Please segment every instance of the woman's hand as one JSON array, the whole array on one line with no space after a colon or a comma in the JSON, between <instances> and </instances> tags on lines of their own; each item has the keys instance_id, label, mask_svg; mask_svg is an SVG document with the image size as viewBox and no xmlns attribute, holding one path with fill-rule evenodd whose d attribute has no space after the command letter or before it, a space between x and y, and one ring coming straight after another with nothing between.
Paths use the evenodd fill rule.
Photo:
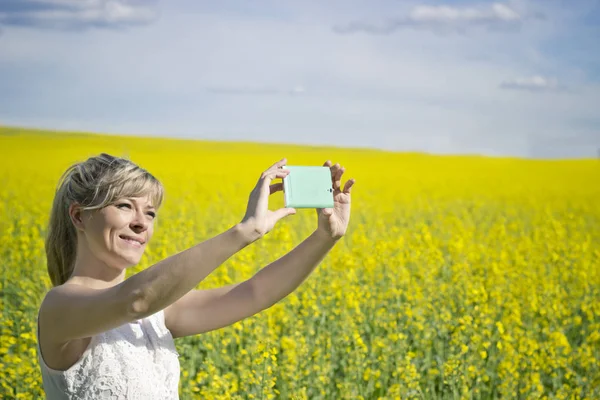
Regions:
<instances>
[{"instance_id":1,"label":"woman's hand","mask_svg":"<svg viewBox=\"0 0 600 400\"><path fill-rule=\"evenodd\" d=\"M334 165L328 160L323 165L330 167L331 172L334 202L334 208L317 209L318 221L318 225L317 232L323 234L327 239L337 240L341 238L346 232L350 218L351 200L350 192L355 182L353 178L348 180L342 190L341 179L346 169L338 163Z\"/></svg>"},{"instance_id":2,"label":"woman's hand","mask_svg":"<svg viewBox=\"0 0 600 400\"><path fill-rule=\"evenodd\" d=\"M269 196L274 193L283 190L283 183L270 184L275 178L283 178L289 174L289 170L280 168L286 164L287 160L284 158L274 164L268 169L262 173L255 187L250 195L246 213L241 223L243 230L248 236L250 242L257 240L272 230L275 224L284 217L297 213L294 208L281 208L275 211L268 210L268 204Z\"/></svg>"}]
</instances>

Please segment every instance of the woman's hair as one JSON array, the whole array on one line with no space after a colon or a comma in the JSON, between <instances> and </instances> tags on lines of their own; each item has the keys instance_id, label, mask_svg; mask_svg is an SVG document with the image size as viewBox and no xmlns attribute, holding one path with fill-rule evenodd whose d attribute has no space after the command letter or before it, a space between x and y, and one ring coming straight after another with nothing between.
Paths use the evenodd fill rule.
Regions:
<instances>
[{"instance_id":1,"label":"woman's hair","mask_svg":"<svg viewBox=\"0 0 600 400\"><path fill-rule=\"evenodd\" d=\"M154 207L159 208L163 201L164 189L161 183L150 173L128 160L103 153L83 162L79 162L72 165L64 172L59 181L52 206L45 246L48 272L54 287L65 283L73 271L77 247L77 233L69 214L70 204L77 203L85 210L100 209L112 204L120 198L150 196Z\"/></svg>"}]
</instances>

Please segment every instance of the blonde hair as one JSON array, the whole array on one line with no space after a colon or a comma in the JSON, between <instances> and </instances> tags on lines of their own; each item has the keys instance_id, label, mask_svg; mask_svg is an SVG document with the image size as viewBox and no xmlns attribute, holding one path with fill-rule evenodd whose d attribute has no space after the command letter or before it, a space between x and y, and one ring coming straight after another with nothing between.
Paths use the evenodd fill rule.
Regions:
<instances>
[{"instance_id":1,"label":"blonde hair","mask_svg":"<svg viewBox=\"0 0 600 400\"><path fill-rule=\"evenodd\" d=\"M81 205L83 210L89 210L100 209L112 204L120 198L125 197L133 197L150 196L154 206L157 210L163 202L164 189L161 183L151 174L129 160L102 153L83 162L79 162L72 165L65 171L59 180L52 206L45 246L48 272L53 286L61 285L67 281L73 271L77 246L77 234L69 213L70 206L74 203Z\"/></svg>"}]
</instances>

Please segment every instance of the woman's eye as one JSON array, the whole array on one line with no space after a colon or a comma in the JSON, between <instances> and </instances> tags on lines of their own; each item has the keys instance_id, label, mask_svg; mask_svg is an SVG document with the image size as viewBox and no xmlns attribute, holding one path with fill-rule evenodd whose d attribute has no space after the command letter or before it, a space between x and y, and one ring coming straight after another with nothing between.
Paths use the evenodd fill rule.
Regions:
<instances>
[{"instance_id":1,"label":"woman's eye","mask_svg":"<svg viewBox=\"0 0 600 400\"><path fill-rule=\"evenodd\" d=\"M149 212L148 215L149 215L153 218L157 217L155 216L157 215L153 212Z\"/></svg>"},{"instance_id":2,"label":"woman's eye","mask_svg":"<svg viewBox=\"0 0 600 400\"><path fill-rule=\"evenodd\" d=\"M129 208L131 208L131 205L126 203L120 203L122 204L118 204L117 207L120 208L124 207Z\"/></svg>"}]
</instances>

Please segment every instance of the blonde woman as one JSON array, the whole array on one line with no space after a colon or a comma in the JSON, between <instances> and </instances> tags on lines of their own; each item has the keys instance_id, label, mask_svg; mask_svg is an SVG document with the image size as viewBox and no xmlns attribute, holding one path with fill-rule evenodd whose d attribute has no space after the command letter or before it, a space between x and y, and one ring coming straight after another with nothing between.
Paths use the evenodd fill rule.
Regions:
<instances>
[{"instance_id":1,"label":"blonde woman","mask_svg":"<svg viewBox=\"0 0 600 400\"><path fill-rule=\"evenodd\" d=\"M294 209L283 208L273 211L268 209L269 195L282 189L282 184L271 181L287 176L286 159L282 159L263 172L250 195L245 216L224 232L175 255L169 257L126 279L126 269L137 264L153 234L156 214L163 200L163 187L155 177L130 161L103 153L71 166L61 177L52 207L46 246L48 270L53 286L43 299L38 316L38 357L47 399L177 399L180 370L174 339L222 328L267 309L288 295L300 285L346 232L350 215L350 193L355 180L349 179L342 188L341 179L345 169L338 164L325 163L331 170L335 204L332 209L317 210L318 220L314 232L289 253L266 266L249 279L238 284L207 290L195 290L197 285L231 256L270 232L279 220L295 213Z\"/></svg>"}]
</instances>

